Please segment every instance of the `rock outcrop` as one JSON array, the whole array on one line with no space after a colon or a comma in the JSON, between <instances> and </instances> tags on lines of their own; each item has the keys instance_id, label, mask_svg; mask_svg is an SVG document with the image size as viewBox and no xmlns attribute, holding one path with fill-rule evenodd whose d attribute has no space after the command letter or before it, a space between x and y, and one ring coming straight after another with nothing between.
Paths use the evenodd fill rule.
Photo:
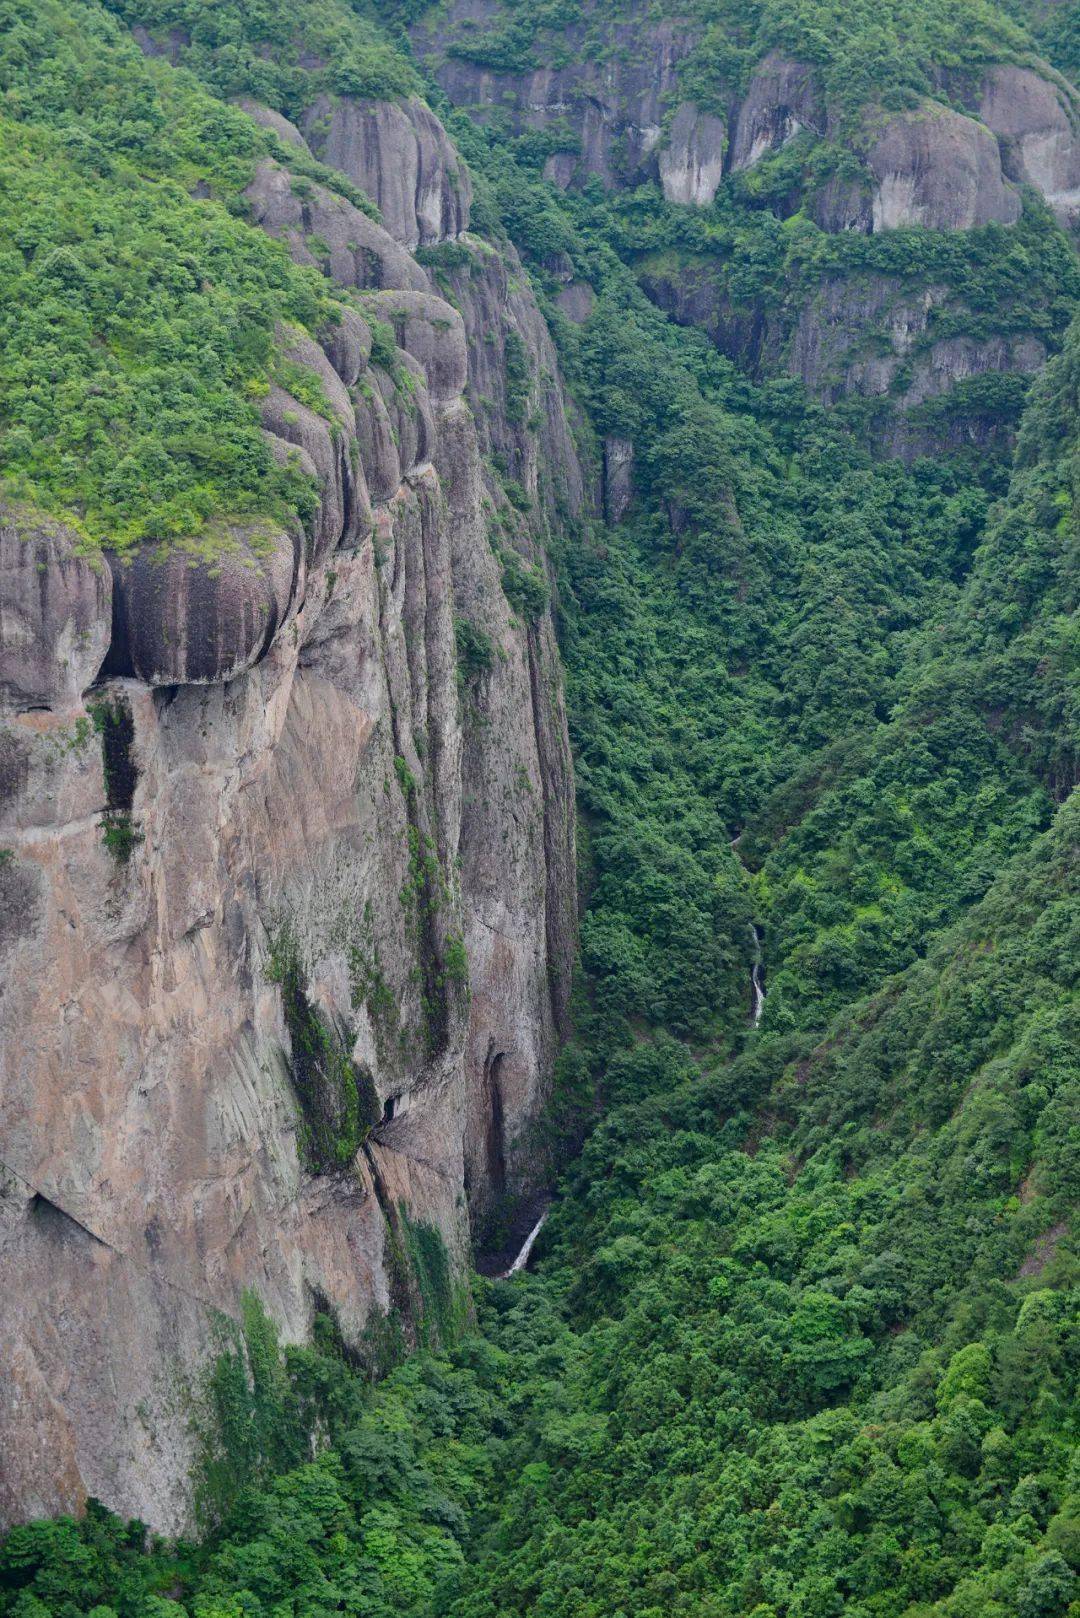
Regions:
<instances>
[{"instance_id":1,"label":"rock outcrop","mask_svg":"<svg viewBox=\"0 0 1080 1618\"><path fill-rule=\"evenodd\" d=\"M414 43L450 100L482 120L489 115L508 119L514 132L549 131L560 137L561 147L546 160L545 176L565 188L595 177L608 187L657 171L657 153L662 142L664 115L677 98L677 67L693 47L696 32L689 26L649 16L647 6L638 0L614 22L585 17L560 31L560 65L519 72L495 71L466 59L455 47L497 27L503 12L495 0L458 0L445 12L421 21L413 31ZM723 127L712 117L694 133L695 108L687 107L675 140L705 197L710 174L723 150ZM604 48L596 50L596 29L603 31ZM670 170L673 175L681 162L675 158Z\"/></svg>"},{"instance_id":2,"label":"rock outcrop","mask_svg":"<svg viewBox=\"0 0 1080 1618\"><path fill-rule=\"evenodd\" d=\"M918 111L888 119L870 147L868 163L876 185L871 203L872 229L879 231L917 225L939 230L965 230L993 223L1012 224L1020 217L1020 196L1003 176L999 146L989 131L977 122L936 103L926 102Z\"/></svg>"},{"instance_id":3,"label":"rock outcrop","mask_svg":"<svg viewBox=\"0 0 1080 1618\"><path fill-rule=\"evenodd\" d=\"M1072 225L1080 213L1080 105L1075 94L1063 82L1021 67L1001 66L989 71L982 83L978 100L978 116L999 140L1005 172L1014 181L1029 184L1039 190L1064 223Z\"/></svg>"},{"instance_id":4,"label":"rock outcrop","mask_svg":"<svg viewBox=\"0 0 1080 1618\"><path fill-rule=\"evenodd\" d=\"M730 157L730 168L734 172L752 168L765 156L780 149L805 129L819 135L824 132L826 120L823 103L812 68L774 52L766 57L752 76L737 113Z\"/></svg>"},{"instance_id":5,"label":"rock outcrop","mask_svg":"<svg viewBox=\"0 0 1080 1618\"><path fill-rule=\"evenodd\" d=\"M409 249L454 239L468 228L472 183L438 119L417 96L400 102L364 102L345 97L318 97L303 119L304 134L318 157L353 180L378 207L388 233Z\"/></svg>"},{"instance_id":6,"label":"rock outcrop","mask_svg":"<svg viewBox=\"0 0 1080 1618\"><path fill-rule=\"evenodd\" d=\"M79 536L64 525L8 503L0 508L0 713L6 708L68 710L79 707L82 693L95 677L108 651L111 629L111 574L104 558L80 544Z\"/></svg>"},{"instance_id":7,"label":"rock outcrop","mask_svg":"<svg viewBox=\"0 0 1080 1618\"><path fill-rule=\"evenodd\" d=\"M464 228L469 182L415 106L408 126L432 138L445 187L418 181L416 212L383 213L399 240L321 186L285 187L273 162L262 165L249 195L255 219L359 296L323 334L280 333L288 363L309 372L318 409L276 385L261 404L270 450L312 477L318 505L305 530L231 525L193 545L88 560L65 528L15 509L0 526L5 611L0 644L0 1046L0 1247L7 1284L0 1302L2 1517L75 1510L88 1493L165 1531L187 1523L206 1369L249 1289L257 1292L288 1341L304 1339L316 1309L330 1312L359 1353L394 1312L407 1332L422 1295L399 1269L406 1220L432 1225L459 1267L490 1204L532 1186L539 1166L533 1133L565 1019L575 920L572 778L545 573L544 536L586 499L549 336L516 264L470 237L441 298L403 243ZM340 117L337 128L378 132L364 162L387 164L382 200L395 194L400 109ZM535 580L526 605L506 580Z\"/></svg>"},{"instance_id":8,"label":"rock outcrop","mask_svg":"<svg viewBox=\"0 0 1080 1618\"><path fill-rule=\"evenodd\" d=\"M691 103L682 103L677 110L658 157L659 174L665 197L671 202L705 207L713 201L724 173L726 126L722 120L711 114L701 112Z\"/></svg>"}]
</instances>

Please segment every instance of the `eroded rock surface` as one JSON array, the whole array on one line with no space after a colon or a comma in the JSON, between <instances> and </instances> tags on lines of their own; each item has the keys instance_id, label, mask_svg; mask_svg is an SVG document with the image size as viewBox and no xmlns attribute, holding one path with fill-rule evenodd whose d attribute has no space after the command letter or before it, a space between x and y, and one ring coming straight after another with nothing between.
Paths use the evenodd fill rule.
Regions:
<instances>
[{"instance_id":1,"label":"eroded rock surface","mask_svg":"<svg viewBox=\"0 0 1080 1618\"><path fill-rule=\"evenodd\" d=\"M288 1340L304 1339L316 1308L330 1309L355 1347L390 1309L411 1317L388 1254L405 1217L435 1226L458 1267L489 1204L531 1187L539 1166L532 1125L545 1098L566 1006L575 921L572 779L551 618L542 606L522 617L503 589L511 565L543 579L548 526L586 500L549 336L516 262L471 239L446 303L402 246L375 225L354 255L345 235L327 268L343 285L373 289L320 336L280 332L287 359L317 381L318 408L275 386L261 405L269 447L312 477L319 504L304 533L235 526L202 548L154 549L94 570L55 524L0 529L6 600L18 604L0 639L8 709L0 719L0 1251L5 1276L27 1278L0 1296L0 1429L10 1461L0 1477L0 1517L74 1510L88 1493L165 1531L189 1521L193 1425L221 1317L237 1319L245 1290L256 1291ZM251 193L264 225L301 256L315 221L292 204L327 207L349 232L365 217L318 188L299 199L268 163ZM440 191L441 233L463 225L468 179L454 195ZM363 1127L347 1126L342 1084L355 1086ZM401 215L402 242L436 227L424 203L413 233ZM460 663L460 624L485 655ZM481 458L499 453L514 500Z\"/></svg>"},{"instance_id":2,"label":"eroded rock surface","mask_svg":"<svg viewBox=\"0 0 1080 1618\"><path fill-rule=\"evenodd\" d=\"M1036 187L1065 223L1072 224L1080 213L1080 103L1063 83L1025 68L1002 65L986 73L978 103L979 117L999 139L1005 171L1011 179Z\"/></svg>"},{"instance_id":3,"label":"eroded rock surface","mask_svg":"<svg viewBox=\"0 0 1080 1618\"><path fill-rule=\"evenodd\" d=\"M820 135L825 127L825 111L812 68L774 52L766 57L752 77L737 113L730 157L730 169L735 172L754 167L765 155L780 149L804 129Z\"/></svg>"},{"instance_id":4,"label":"eroded rock surface","mask_svg":"<svg viewBox=\"0 0 1080 1618\"><path fill-rule=\"evenodd\" d=\"M998 145L992 134L978 122L929 101L918 111L888 119L871 146L868 161L876 183L872 206L873 230L879 231L919 225L934 229L961 230L995 223L1012 224L1020 217L1020 196L1004 177Z\"/></svg>"},{"instance_id":5,"label":"eroded rock surface","mask_svg":"<svg viewBox=\"0 0 1080 1618\"><path fill-rule=\"evenodd\" d=\"M78 535L60 523L8 502L0 507L0 709L53 708L64 710L79 705L83 692L96 676L108 649L111 629L111 575L103 556L83 554Z\"/></svg>"},{"instance_id":6,"label":"eroded rock surface","mask_svg":"<svg viewBox=\"0 0 1080 1618\"><path fill-rule=\"evenodd\" d=\"M468 228L472 182L438 119L417 96L401 102L364 102L342 97L319 97L304 118L304 132L319 158L351 178L377 205L388 233L409 249L455 238Z\"/></svg>"}]
</instances>

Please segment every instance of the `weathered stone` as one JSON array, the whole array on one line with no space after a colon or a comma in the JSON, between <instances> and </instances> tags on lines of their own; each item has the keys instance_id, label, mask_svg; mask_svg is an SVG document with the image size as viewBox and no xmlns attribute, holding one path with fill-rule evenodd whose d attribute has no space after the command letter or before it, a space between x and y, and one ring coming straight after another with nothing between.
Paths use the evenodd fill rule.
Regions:
<instances>
[{"instance_id":1,"label":"weathered stone","mask_svg":"<svg viewBox=\"0 0 1080 1618\"><path fill-rule=\"evenodd\" d=\"M1005 173L1013 180L1035 186L1065 223L1073 223L1080 211L1080 107L1060 81L1055 82L1030 69L1002 65L990 70L984 79L979 104L979 117L999 139Z\"/></svg>"},{"instance_id":2,"label":"weathered stone","mask_svg":"<svg viewBox=\"0 0 1080 1618\"><path fill-rule=\"evenodd\" d=\"M352 388L367 365L372 343L370 328L354 310L339 305L337 320L326 327L320 334L320 346L345 388Z\"/></svg>"},{"instance_id":3,"label":"weathered stone","mask_svg":"<svg viewBox=\"0 0 1080 1618\"><path fill-rule=\"evenodd\" d=\"M775 52L767 56L754 73L738 111L731 145L730 166L734 172L751 168L766 155L781 148L804 129L819 135L824 132L825 122L824 108L811 67Z\"/></svg>"},{"instance_id":4,"label":"weathered stone","mask_svg":"<svg viewBox=\"0 0 1080 1618\"><path fill-rule=\"evenodd\" d=\"M561 312L574 324L583 324L590 316L595 305L595 294L588 282L575 281L564 287L557 295L556 303Z\"/></svg>"},{"instance_id":5,"label":"weathered stone","mask_svg":"<svg viewBox=\"0 0 1080 1618\"><path fill-rule=\"evenodd\" d=\"M399 330L414 348L372 367L359 316L313 340L284 332L287 357L319 379L318 408L274 387L262 407L271 450L319 480L322 502L310 536L229 530L213 559L140 552L118 578L117 678L99 700L126 716L128 859L105 844L101 815L111 800L100 740L84 713L17 713L0 735L0 807L20 884L0 982L0 1133L10 1174L0 1180L0 1247L5 1273L33 1279L0 1295L0 1432L13 1465L0 1470L0 1517L77 1509L88 1493L167 1532L190 1523L191 1410L215 1350L214 1322L254 1286L288 1343L307 1336L316 1299L326 1300L351 1345L392 1301L388 1226L400 1206L440 1231L456 1268L466 1261L469 1223L499 1195L536 1184L530 1126L545 1098L566 1008L575 921L573 789L553 629L546 614L525 625L510 611L488 534L489 500L507 502L481 461L500 453L531 504L513 541L539 567L546 523L586 502L550 337L516 257L467 240L469 262L448 272L460 317L433 298L404 306ZM309 1008L338 1032L387 1111L357 1156L332 1170L305 1157L278 954L288 940ZM455 664L455 617L481 626L496 652L465 704ZM416 836L443 866L446 896L428 912L409 907ZM467 946L468 985L444 970L458 939ZM470 338L466 406L460 323ZM518 392L506 389L508 356L517 364Z\"/></svg>"},{"instance_id":6,"label":"weathered stone","mask_svg":"<svg viewBox=\"0 0 1080 1618\"><path fill-rule=\"evenodd\" d=\"M323 159L353 180L378 206L385 227L396 240L410 249L455 238L468 228L472 181L438 119L417 96L400 102L362 102L347 98L318 98L305 117L304 126L309 142Z\"/></svg>"},{"instance_id":7,"label":"weathered stone","mask_svg":"<svg viewBox=\"0 0 1080 1618\"><path fill-rule=\"evenodd\" d=\"M79 704L82 693L95 679L108 649L111 625L111 578L104 558L78 554L78 538L68 527L33 510L8 503L0 506L0 705L9 708L70 708Z\"/></svg>"},{"instance_id":8,"label":"weathered stone","mask_svg":"<svg viewBox=\"0 0 1080 1618\"><path fill-rule=\"evenodd\" d=\"M630 505L633 494L633 475L634 453L632 442L621 438L609 437L604 440L604 512L606 521L613 524L618 523Z\"/></svg>"},{"instance_id":9,"label":"weathered stone","mask_svg":"<svg viewBox=\"0 0 1080 1618\"><path fill-rule=\"evenodd\" d=\"M291 535L267 525L263 530L234 527L216 538L212 559L202 559L197 548L143 546L129 559L113 560L116 625L110 663L152 686L215 683L233 679L264 656L289 614L303 570L303 539L299 533Z\"/></svg>"},{"instance_id":10,"label":"weathered stone","mask_svg":"<svg viewBox=\"0 0 1080 1618\"><path fill-rule=\"evenodd\" d=\"M658 159L659 173L664 194L668 201L702 207L712 203L723 175L727 128L722 120L711 114L701 112L691 103L684 103L678 108Z\"/></svg>"},{"instance_id":11,"label":"weathered stone","mask_svg":"<svg viewBox=\"0 0 1080 1618\"><path fill-rule=\"evenodd\" d=\"M463 32L488 27L498 9L486 0L455 0L450 7L426 17L412 29L415 47L429 64L443 90L455 104L480 112L490 107L509 117L515 134L528 129L570 129L570 148L552 154L545 167L545 177L566 189L595 175L608 187L655 172L666 108L678 97L677 67L695 43L695 30L671 19L650 17L645 0L636 0L619 18L603 24L604 44L598 52L595 43L596 16L573 22L561 31L567 65L520 73L493 72L447 52L448 45Z\"/></svg>"},{"instance_id":12,"label":"weathered stone","mask_svg":"<svg viewBox=\"0 0 1080 1618\"><path fill-rule=\"evenodd\" d=\"M311 180L298 180L273 160L263 159L245 193L255 223L287 245L295 262L325 268L337 285L360 288L397 288L428 289L428 280L422 268L384 228L344 198Z\"/></svg>"},{"instance_id":13,"label":"weathered stone","mask_svg":"<svg viewBox=\"0 0 1080 1618\"><path fill-rule=\"evenodd\" d=\"M285 143L307 152L309 147L296 125L283 115L248 96L236 97L235 104L260 126L275 135Z\"/></svg>"},{"instance_id":14,"label":"weathered stone","mask_svg":"<svg viewBox=\"0 0 1080 1618\"><path fill-rule=\"evenodd\" d=\"M871 145L868 162L877 184L872 206L874 232L919 224L934 229L968 229L992 223L1012 224L1020 217L1019 193L1004 179L997 142L984 126L937 103L925 102L919 111L889 118Z\"/></svg>"},{"instance_id":15,"label":"weathered stone","mask_svg":"<svg viewBox=\"0 0 1080 1618\"><path fill-rule=\"evenodd\" d=\"M370 295L365 304L377 318L392 324L398 346L413 356L421 366L429 395L434 403L443 403L460 396L467 380L467 363L464 324L460 312L435 294L399 291Z\"/></svg>"}]
</instances>

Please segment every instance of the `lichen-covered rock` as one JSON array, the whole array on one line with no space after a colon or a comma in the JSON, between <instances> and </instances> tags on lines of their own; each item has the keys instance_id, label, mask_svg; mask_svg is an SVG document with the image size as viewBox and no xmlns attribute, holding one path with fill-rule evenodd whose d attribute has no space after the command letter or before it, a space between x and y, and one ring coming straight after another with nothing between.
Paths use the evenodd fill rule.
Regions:
<instances>
[{"instance_id":1,"label":"lichen-covered rock","mask_svg":"<svg viewBox=\"0 0 1080 1618\"><path fill-rule=\"evenodd\" d=\"M346 98L319 97L305 116L304 127L309 143L324 161L346 174L376 203L387 231L409 249L458 237L468 227L472 180L438 119L417 96L398 102L364 102Z\"/></svg>"},{"instance_id":2,"label":"lichen-covered rock","mask_svg":"<svg viewBox=\"0 0 1080 1618\"><path fill-rule=\"evenodd\" d=\"M1013 180L1031 185L1038 189L1065 223L1072 223L1080 212L1080 106L1060 81L1054 81L1030 69L1012 66L998 66L985 75L978 105L979 117L999 139L1005 173Z\"/></svg>"},{"instance_id":3,"label":"lichen-covered rock","mask_svg":"<svg viewBox=\"0 0 1080 1618\"><path fill-rule=\"evenodd\" d=\"M872 203L873 230L881 231L919 224L934 229L968 229L993 223L1012 224L1020 217L1020 196L1003 175L998 144L985 126L937 103L926 102L915 112L890 117L872 141L867 162L877 184Z\"/></svg>"},{"instance_id":4,"label":"lichen-covered rock","mask_svg":"<svg viewBox=\"0 0 1080 1618\"><path fill-rule=\"evenodd\" d=\"M216 537L212 556L203 559L196 549L144 545L129 559L114 559L115 629L110 664L153 686L216 683L233 679L264 656L290 613L303 575L304 543L300 532L290 534L269 525L263 528L234 528Z\"/></svg>"},{"instance_id":5,"label":"lichen-covered rock","mask_svg":"<svg viewBox=\"0 0 1080 1618\"><path fill-rule=\"evenodd\" d=\"M825 126L824 108L811 67L773 52L768 55L754 72L738 110L731 147L730 168L734 172L751 168L769 153L778 150L805 128L821 135Z\"/></svg>"},{"instance_id":6,"label":"lichen-covered rock","mask_svg":"<svg viewBox=\"0 0 1080 1618\"><path fill-rule=\"evenodd\" d=\"M374 316L393 325L397 344L419 362L426 381L428 394L434 403L442 403L461 396L467 379L467 362L464 323L460 313L444 300L431 293L399 291L373 294L365 301Z\"/></svg>"},{"instance_id":7,"label":"lichen-covered rock","mask_svg":"<svg viewBox=\"0 0 1080 1618\"><path fill-rule=\"evenodd\" d=\"M723 176L727 127L721 119L712 114L702 112L691 103L683 103L677 110L658 158L659 174L665 197L671 202L703 206L711 205Z\"/></svg>"},{"instance_id":8,"label":"lichen-covered rock","mask_svg":"<svg viewBox=\"0 0 1080 1618\"><path fill-rule=\"evenodd\" d=\"M324 268L338 285L359 288L409 288L426 291L429 282L422 268L384 228L344 198L311 180L298 179L271 159L263 159L245 193L254 222L287 245L295 262Z\"/></svg>"},{"instance_id":9,"label":"lichen-covered rock","mask_svg":"<svg viewBox=\"0 0 1080 1618\"><path fill-rule=\"evenodd\" d=\"M96 677L108 649L111 626L111 583L109 567L103 558L79 554L77 536L65 525L27 508L7 503L0 507L0 707L65 709L79 705L82 693Z\"/></svg>"}]
</instances>

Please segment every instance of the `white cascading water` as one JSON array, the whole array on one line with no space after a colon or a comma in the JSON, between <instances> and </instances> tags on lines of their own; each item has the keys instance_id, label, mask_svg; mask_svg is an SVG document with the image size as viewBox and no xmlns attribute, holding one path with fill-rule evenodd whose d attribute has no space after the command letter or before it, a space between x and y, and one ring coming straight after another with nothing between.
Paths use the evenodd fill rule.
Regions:
<instances>
[{"instance_id":1,"label":"white cascading water","mask_svg":"<svg viewBox=\"0 0 1080 1618\"><path fill-rule=\"evenodd\" d=\"M533 1247L548 1216L549 1208L545 1207L526 1238L520 1251L509 1268L500 1275L498 1279L508 1279L525 1267L528 1261Z\"/></svg>"}]
</instances>

